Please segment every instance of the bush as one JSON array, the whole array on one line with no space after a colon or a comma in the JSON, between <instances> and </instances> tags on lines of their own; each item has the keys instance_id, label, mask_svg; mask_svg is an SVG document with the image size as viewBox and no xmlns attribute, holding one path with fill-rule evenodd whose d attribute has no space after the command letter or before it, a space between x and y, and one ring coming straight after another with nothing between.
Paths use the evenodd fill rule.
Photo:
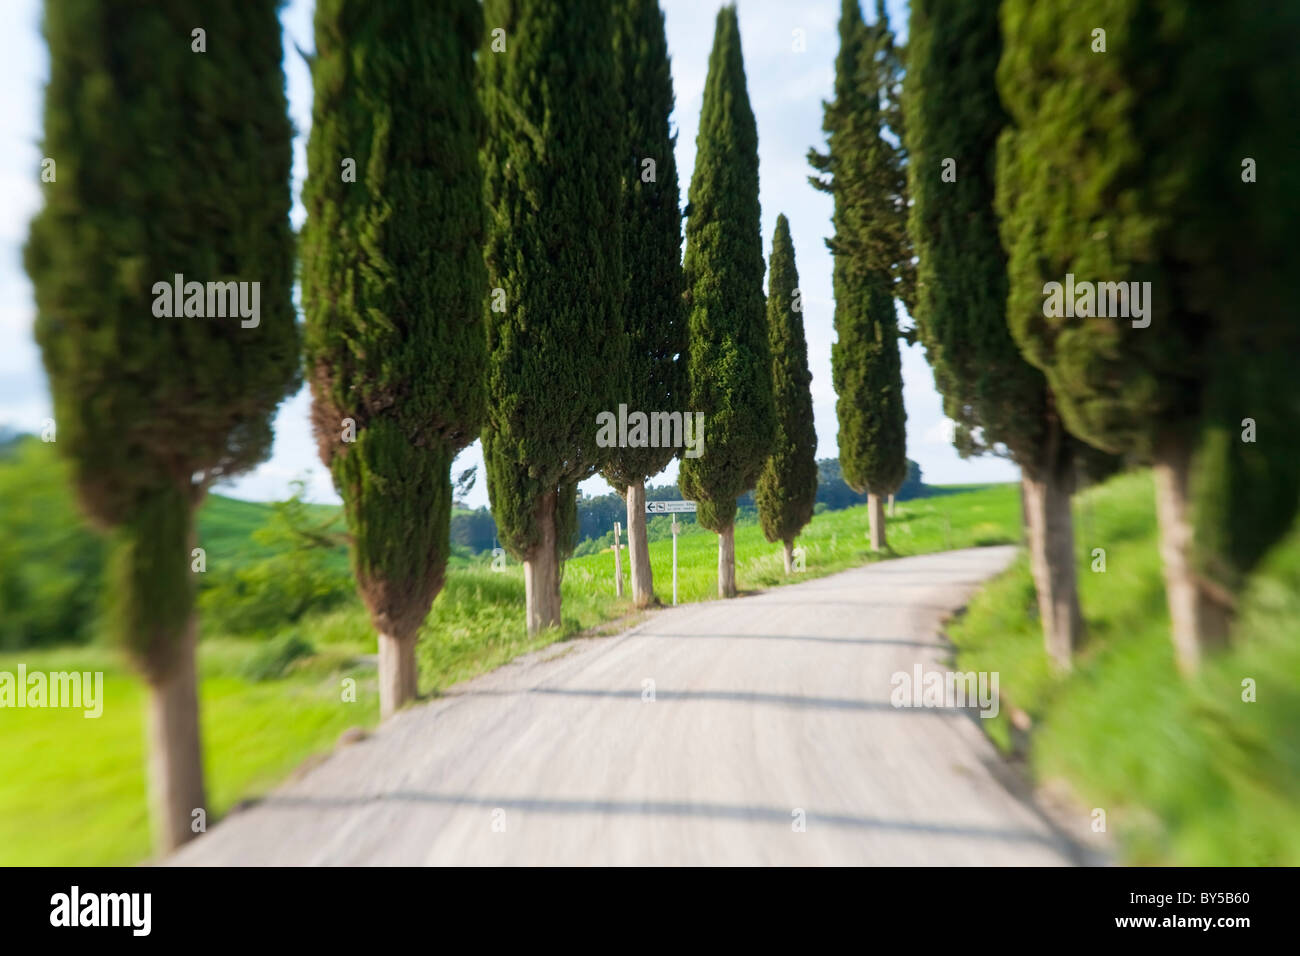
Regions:
<instances>
[{"instance_id":1,"label":"bush","mask_svg":"<svg viewBox=\"0 0 1300 956\"><path fill-rule=\"evenodd\" d=\"M55 454L55 447L30 436L21 436L0 446L0 651L84 642L94 635L100 608L105 544L81 516L70 488L67 465Z\"/></svg>"},{"instance_id":2,"label":"bush","mask_svg":"<svg viewBox=\"0 0 1300 956\"><path fill-rule=\"evenodd\" d=\"M296 628L278 635L260 647L250 656L241 669L242 676L251 681L260 682L282 678L294 662L302 658L312 656L315 652L314 646L300 634Z\"/></svg>"},{"instance_id":3,"label":"bush","mask_svg":"<svg viewBox=\"0 0 1300 956\"><path fill-rule=\"evenodd\" d=\"M342 537L333 528L339 516L335 515L324 525L317 523L301 500L301 489L287 501L274 504L269 525L253 534L256 541L272 551L272 556L233 568L211 568L203 577L199 603L203 624L210 632L237 635L268 635L301 621L305 615L329 611L345 603L355 595L355 584L344 557Z\"/></svg>"}]
</instances>

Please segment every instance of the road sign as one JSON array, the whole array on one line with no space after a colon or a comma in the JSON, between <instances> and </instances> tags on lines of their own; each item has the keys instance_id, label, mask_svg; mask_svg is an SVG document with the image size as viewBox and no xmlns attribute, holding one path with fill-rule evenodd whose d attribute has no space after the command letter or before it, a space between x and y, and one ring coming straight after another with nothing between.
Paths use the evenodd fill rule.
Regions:
<instances>
[{"instance_id":1,"label":"road sign","mask_svg":"<svg viewBox=\"0 0 1300 956\"><path fill-rule=\"evenodd\" d=\"M646 514L660 514L693 513L697 511L697 501L677 500L675 501L646 501Z\"/></svg>"},{"instance_id":2,"label":"road sign","mask_svg":"<svg viewBox=\"0 0 1300 956\"><path fill-rule=\"evenodd\" d=\"M697 513L697 501L679 500L671 501L646 501L646 514L666 514ZM673 605L678 604L678 580L677 539L681 526L674 517L671 529L673 536Z\"/></svg>"}]
</instances>

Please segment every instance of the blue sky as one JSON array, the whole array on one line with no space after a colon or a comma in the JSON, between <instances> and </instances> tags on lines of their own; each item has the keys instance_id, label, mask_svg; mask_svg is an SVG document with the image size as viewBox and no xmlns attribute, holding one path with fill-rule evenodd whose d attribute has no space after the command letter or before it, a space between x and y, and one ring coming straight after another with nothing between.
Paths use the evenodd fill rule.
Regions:
<instances>
[{"instance_id":1,"label":"blue sky","mask_svg":"<svg viewBox=\"0 0 1300 956\"><path fill-rule=\"evenodd\" d=\"M820 458L837 455L835 397L831 382L830 351L833 338L832 259L822 240L830 233L831 199L807 185L809 146L823 147L821 100L832 95L839 0L739 0L738 7L750 99L758 124L763 238L766 256L778 213L789 219L801 282ZM40 206L40 116L48 58L39 32L40 0L7 0L6 30L0 32L0 310L0 425L37 433L51 412L44 374L31 331L34 309L31 287L22 268L21 251L29 220ZM1000 458L960 459L950 444L950 430L921 347L901 345L908 424L908 456L920 463L926 482L945 483L1018 480L1018 468ZM695 154L695 139L717 4L690 0L663 0L676 97L677 157L684 203ZM272 458L253 472L216 491L258 501L286 497L292 479L305 478L312 501L337 501L328 474L318 462L308 420L309 396L305 390L280 407ZM297 131L294 168L295 226L304 214L296 201L305 169L305 138L310 129L311 87L308 71L293 45L312 50L312 0L292 0L284 9L287 85L291 115ZM478 463L481 472L469 503L487 505L487 494L477 442L456 461L457 470ZM887 5L896 31L906 35L906 3L890 0ZM609 490L598 476L582 486L591 495ZM795 52L795 30L802 30L806 50ZM675 463L652 484L675 476ZM875 4L865 3L868 18Z\"/></svg>"}]
</instances>

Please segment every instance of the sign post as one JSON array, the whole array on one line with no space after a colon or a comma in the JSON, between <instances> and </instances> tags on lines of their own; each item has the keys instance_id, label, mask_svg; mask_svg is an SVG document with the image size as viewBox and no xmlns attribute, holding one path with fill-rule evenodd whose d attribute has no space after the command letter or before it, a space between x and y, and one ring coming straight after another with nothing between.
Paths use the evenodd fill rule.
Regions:
<instances>
[{"instance_id":1,"label":"sign post","mask_svg":"<svg viewBox=\"0 0 1300 956\"><path fill-rule=\"evenodd\" d=\"M679 500L675 501L646 501L646 514L664 514L695 513L697 509L697 503L693 501ZM674 607L678 602L678 580L677 539L680 529L680 525L674 516L672 524L673 544L673 601Z\"/></svg>"},{"instance_id":2,"label":"sign post","mask_svg":"<svg viewBox=\"0 0 1300 956\"><path fill-rule=\"evenodd\" d=\"M674 517L672 524L673 544L673 605L676 606L678 602L678 576L677 553L677 539L680 528L680 525Z\"/></svg>"},{"instance_id":3,"label":"sign post","mask_svg":"<svg viewBox=\"0 0 1300 956\"><path fill-rule=\"evenodd\" d=\"M623 584L621 562L620 522L614 522L614 543L616 586L616 597L623 597Z\"/></svg>"}]
</instances>

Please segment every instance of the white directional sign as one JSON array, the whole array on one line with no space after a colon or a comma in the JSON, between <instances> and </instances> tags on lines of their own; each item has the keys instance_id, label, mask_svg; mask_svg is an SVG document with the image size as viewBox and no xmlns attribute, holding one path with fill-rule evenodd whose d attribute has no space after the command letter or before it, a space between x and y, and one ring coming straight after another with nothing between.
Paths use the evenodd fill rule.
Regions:
<instances>
[{"instance_id":1,"label":"white directional sign","mask_svg":"<svg viewBox=\"0 0 1300 956\"><path fill-rule=\"evenodd\" d=\"M654 514L693 513L697 511L697 502L682 500L675 501L646 501L646 514Z\"/></svg>"}]
</instances>

